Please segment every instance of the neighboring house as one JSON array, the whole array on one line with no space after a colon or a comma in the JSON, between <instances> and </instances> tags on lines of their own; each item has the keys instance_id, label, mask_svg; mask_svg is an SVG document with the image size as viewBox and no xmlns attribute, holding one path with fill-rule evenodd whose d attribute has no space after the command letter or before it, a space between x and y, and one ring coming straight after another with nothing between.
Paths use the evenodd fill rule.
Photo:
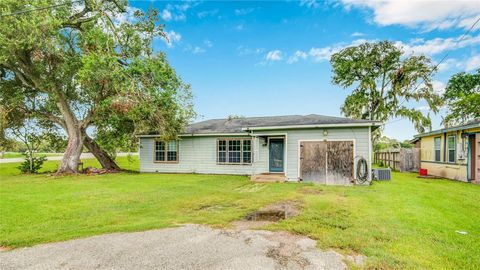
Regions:
<instances>
[{"instance_id":1,"label":"neighboring house","mask_svg":"<svg viewBox=\"0 0 480 270\"><path fill-rule=\"evenodd\" d=\"M371 132L380 126L379 122L318 115L291 115L289 116L257 117L209 120L188 125L184 133L179 134L179 139L174 141L161 141L159 135L140 135L140 172L147 172L223 174L248 175L254 176L271 175L279 176L281 180L295 181L302 180L330 184L351 184L356 178L356 162L361 158L367 159L369 179L372 154Z\"/></svg>"},{"instance_id":2,"label":"neighboring house","mask_svg":"<svg viewBox=\"0 0 480 270\"><path fill-rule=\"evenodd\" d=\"M428 169L428 174L467 182L473 182L480 183L480 119L476 119L464 125L456 126L433 131L416 135L415 138L416 144L420 146L421 164L421 168Z\"/></svg>"}]
</instances>

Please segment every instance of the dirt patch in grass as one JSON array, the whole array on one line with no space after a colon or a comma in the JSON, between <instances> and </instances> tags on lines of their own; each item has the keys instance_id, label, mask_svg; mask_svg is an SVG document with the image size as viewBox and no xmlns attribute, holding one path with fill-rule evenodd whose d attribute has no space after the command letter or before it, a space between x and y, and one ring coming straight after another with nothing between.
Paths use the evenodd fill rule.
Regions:
<instances>
[{"instance_id":1,"label":"dirt patch in grass","mask_svg":"<svg viewBox=\"0 0 480 270\"><path fill-rule=\"evenodd\" d=\"M237 221L232 223L237 230L244 230L258 228L262 227L266 225L299 215L301 211L301 206L300 202L296 201L281 201L267 206L246 215L244 219Z\"/></svg>"}]
</instances>

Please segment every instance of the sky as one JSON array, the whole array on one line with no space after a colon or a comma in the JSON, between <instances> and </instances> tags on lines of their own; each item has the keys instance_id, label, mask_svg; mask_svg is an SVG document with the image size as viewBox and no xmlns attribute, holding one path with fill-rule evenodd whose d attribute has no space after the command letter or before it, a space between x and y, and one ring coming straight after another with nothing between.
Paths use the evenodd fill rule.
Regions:
<instances>
[{"instance_id":1,"label":"sky","mask_svg":"<svg viewBox=\"0 0 480 270\"><path fill-rule=\"evenodd\" d=\"M166 52L169 61L183 81L191 85L197 117L196 121L218 118L225 118L230 115L261 116L300 114L318 114L342 117L340 108L352 89L344 89L331 83L332 72L329 60L331 55L346 47L369 41L389 40L401 47L406 55L428 55L436 65L444 58L433 78L434 90L442 94L450 76L459 72L472 72L480 67L480 22L465 35L480 16L480 1L382 1L362 0L322 1L308 0L304 1L189 1L185 2L151 1L130 1L130 11L152 7L157 9L170 41L158 39L154 43L154 50ZM408 120L394 118L385 123L384 134L400 140L411 139L417 132ZM407 106L420 109L431 116L433 129L441 128L441 118L445 113L445 108L437 115L432 114L424 103L406 102Z\"/></svg>"}]
</instances>

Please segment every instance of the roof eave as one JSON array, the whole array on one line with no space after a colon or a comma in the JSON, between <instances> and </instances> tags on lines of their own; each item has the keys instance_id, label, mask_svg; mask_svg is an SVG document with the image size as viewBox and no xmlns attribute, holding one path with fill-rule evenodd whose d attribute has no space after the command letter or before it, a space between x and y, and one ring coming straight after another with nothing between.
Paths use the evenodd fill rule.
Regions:
<instances>
[{"instance_id":1,"label":"roof eave","mask_svg":"<svg viewBox=\"0 0 480 270\"><path fill-rule=\"evenodd\" d=\"M190 137L209 136L241 136L248 135L247 133L243 132L240 132L236 133L184 133L177 135L180 137ZM143 135L136 135L136 137L141 138L156 138L161 136L160 134L156 134L152 135L150 134L147 134Z\"/></svg>"},{"instance_id":2,"label":"roof eave","mask_svg":"<svg viewBox=\"0 0 480 270\"><path fill-rule=\"evenodd\" d=\"M325 124L303 125L295 125L273 126L267 126L245 127L241 129L245 131L268 130L289 129L298 129L319 128L326 128L347 127L368 127L373 126L377 127L382 125L382 123L380 122L368 122L364 123L347 123L329 124Z\"/></svg>"},{"instance_id":3,"label":"roof eave","mask_svg":"<svg viewBox=\"0 0 480 270\"><path fill-rule=\"evenodd\" d=\"M421 133L414 136L414 138L420 138L428 136L442 134L442 133L455 131L468 129L480 127L480 123L476 123L474 124L468 125L455 127L447 128L436 130L429 132Z\"/></svg>"}]
</instances>

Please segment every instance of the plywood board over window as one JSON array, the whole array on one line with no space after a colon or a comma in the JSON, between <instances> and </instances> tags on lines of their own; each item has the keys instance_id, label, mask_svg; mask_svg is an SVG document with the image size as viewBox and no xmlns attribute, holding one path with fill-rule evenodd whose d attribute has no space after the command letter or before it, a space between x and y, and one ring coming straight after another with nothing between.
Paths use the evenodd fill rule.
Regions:
<instances>
[{"instance_id":1,"label":"plywood board over window","mask_svg":"<svg viewBox=\"0 0 480 270\"><path fill-rule=\"evenodd\" d=\"M327 146L326 142L312 141L306 142L300 142L300 178L304 181L313 181L322 184L326 184L326 170Z\"/></svg>"},{"instance_id":2,"label":"plywood board over window","mask_svg":"<svg viewBox=\"0 0 480 270\"><path fill-rule=\"evenodd\" d=\"M303 181L310 182L314 182L322 184L341 185L349 184L353 180L354 150L353 141L304 141L300 143L300 177Z\"/></svg>"}]
</instances>

